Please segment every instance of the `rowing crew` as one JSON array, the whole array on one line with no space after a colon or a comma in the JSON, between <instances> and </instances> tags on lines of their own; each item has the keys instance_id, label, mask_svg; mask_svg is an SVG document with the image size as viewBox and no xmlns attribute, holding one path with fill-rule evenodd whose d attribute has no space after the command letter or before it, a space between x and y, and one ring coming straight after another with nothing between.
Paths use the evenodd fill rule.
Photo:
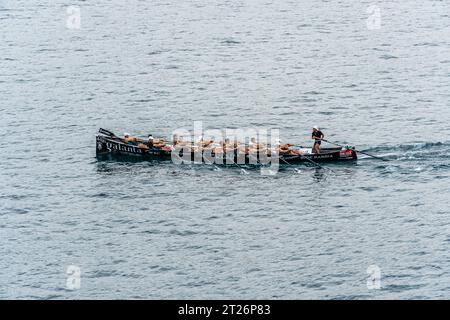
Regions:
<instances>
[{"instance_id":1,"label":"rowing crew","mask_svg":"<svg viewBox=\"0 0 450 320\"><path fill-rule=\"evenodd\" d=\"M221 154L229 152L241 152L246 154L258 152L270 155L276 152L287 155L301 155L306 152L303 150L295 149L293 144L282 144L280 139L276 140L274 146L262 143L258 143L254 137L253 137L247 145L239 143L238 141L230 142L230 138L220 142L214 142L214 140L206 140L201 136L195 143L188 141L184 141L176 135L173 135L172 144L168 144L163 138L156 139L150 134L146 143L144 140L135 137L131 137L128 133L124 133L124 143L136 145L142 149L161 149L167 151L172 151L175 146L185 148L189 148L191 152L202 150L209 150L217 154ZM313 126L313 131L311 136L314 141L312 152L315 153L320 153L320 146L324 136L317 126Z\"/></svg>"},{"instance_id":2,"label":"rowing crew","mask_svg":"<svg viewBox=\"0 0 450 320\"><path fill-rule=\"evenodd\" d=\"M299 155L304 154L299 150L292 148L294 144L282 144L280 139L277 139L273 145L262 143L258 143L255 138L251 138L249 144L243 144L237 141L231 142L228 138L218 143L211 140L206 140L201 137L196 144L190 144L188 143L181 146L186 147L190 147L192 152L199 151L197 150L209 151L215 154L223 154L231 152L235 152L242 153L248 155L248 154L257 153L266 154L269 156L275 153Z\"/></svg>"},{"instance_id":3,"label":"rowing crew","mask_svg":"<svg viewBox=\"0 0 450 320\"><path fill-rule=\"evenodd\" d=\"M148 137L147 141L135 137L131 137L129 133L124 133L124 142L127 144L137 145L139 148L146 149L153 149L151 148L163 149L169 147L170 145L166 143L165 139L163 138L155 139L151 133Z\"/></svg>"}]
</instances>

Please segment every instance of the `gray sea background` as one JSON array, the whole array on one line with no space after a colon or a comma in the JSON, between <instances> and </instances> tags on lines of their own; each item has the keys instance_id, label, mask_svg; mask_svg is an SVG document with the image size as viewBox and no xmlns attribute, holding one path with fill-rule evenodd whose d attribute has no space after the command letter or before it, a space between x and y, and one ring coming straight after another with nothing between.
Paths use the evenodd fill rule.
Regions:
<instances>
[{"instance_id":1,"label":"gray sea background","mask_svg":"<svg viewBox=\"0 0 450 320\"><path fill-rule=\"evenodd\" d=\"M450 3L446 1L287 1L261 0L239 1L47 1L1 0L0 5L0 165L0 299L450 299L450 160ZM284 166L276 176L264 176L252 168L242 175L238 168L147 162L96 161L95 136L100 127L141 136L150 133L167 137L179 127L192 128L194 121L202 121L204 128L278 128L282 139L309 146L311 126L318 124L329 139L390 159L384 162L361 155L356 163L326 165L333 171L306 166ZM379 281L379 290L370 285L372 280Z\"/></svg>"}]
</instances>

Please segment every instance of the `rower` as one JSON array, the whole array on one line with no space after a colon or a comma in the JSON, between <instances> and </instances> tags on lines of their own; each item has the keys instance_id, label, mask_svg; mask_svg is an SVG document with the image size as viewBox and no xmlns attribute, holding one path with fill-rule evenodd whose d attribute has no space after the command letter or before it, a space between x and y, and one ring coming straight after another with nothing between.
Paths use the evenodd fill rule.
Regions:
<instances>
[{"instance_id":1,"label":"rower","mask_svg":"<svg viewBox=\"0 0 450 320\"><path fill-rule=\"evenodd\" d=\"M257 148L258 145L255 137L252 137L249 143L249 148L254 149L252 148Z\"/></svg>"},{"instance_id":2,"label":"rower","mask_svg":"<svg viewBox=\"0 0 450 320\"><path fill-rule=\"evenodd\" d=\"M290 146L286 144L284 145L279 145L278 149L277 150L279 154L287 154L291 153L291 151L289 147Z\"/></svg>"},{"instance_id":3,"label":"rower","mask_svg":"<svg viewBox=\"0 0 450 320\"><path fill-rule=\"evenodd\" d=\"M320 131L318 126L314 126L313 128L312 137L312 138L314 141L313 147L311 152L319 154L320 153L320 149L321 141L323 140L324 136L324 134Z\"/></svg>"},{"instance_id":4,"label":"rower","mask_svg":"<svg viewBox=\"0 0 450 320\"><path fill-rule=\"evenodd\" d=\"M258 141L253 137L249 143L249 148L252 150L261 150L265 148L266 147L264 143L258 143Z\"/></svg>"},{"instance_id":5,"label":"rower","mask_svg":"<svg viewBox=\"0 0 450 320\"><path fill-rule=\"evenodd\" d=\"M183 141L183 137L176 134L175 133L172 137L172 144L174 148L177 147L181 148L183 146L191 146L192 144L192 142L187 141Z\"/></svg>"},{"instance_id":6,"label":"rower","mask_svg":"<svg viewBox=\"0 0 450 320\"><path fill-rule=\"evenodd\" d=\"M275 150L281 155L301 155L304 154L300 151L295 149L290 148L294 146L293 144L282 144L280 139L277 139L275 143Z\"/></svg>"},{"instance_id":7,"label":"rower","mask_svg":"<svg viewBox=\"0 0 450 320\"><path fill-rule=\"evenodd\" d=\"M281 140L282 139L276 139L274 144L271 149L273 151L271 152L276 152L280 154L283 154L289 152L289 148L288 145L282 145Z\"/></svg>"},{"instance_id":8,"label":"rower","mask_svg":"<svg viewBox=\"0 0 450 320\"><path fill-rule=\"evenodd\" d=\"M223 154L224 153L230 153L228 152L233 151L235 150L234 146L235 145L231 143L229 138L226 138L222 143Z\"/></svg>"},{"instance_id":9,"label":"rower","mask_svg":"<svg viewBox=\"0 0 450 320\"><path fill-rule=\"evenodd\" d=\"M154 146L154 138L150 133L148 136L148 148L152 149Z\"/></svg>"},{"instance_id":10,"label":"rower","mask_svg":"<svg viewBox=\"0 0 450 320\"><path fill-rule=\"evenodd\" d=\"M124 133L124 142L128 144L128 143L132 142L133 143L137 142L137 138L133 137L130 137L129 133Z\"/></svg>"},{"instance_id":11,"label":"rower","mask_svg":"<svg viewBox=\"0 0 450 320\"><path fill-rule=\"evenodd\" d=\"M161 138L155 139L152 134L150 134L148 135L147 144L148 148L152 149L153 148L161 148L165 146L166 144L166 143L164 139L165 138ZM144 140L143 142L145 143Z\"/></svg>"},{"instance_id":12,"label":"rower","mask_svg":"<svg viewBox=\"0 0 450 320\"><path fill-rule=\"evenodd\" d=\"M224 146L225 142L221 141L222 142L214 142L208 146L208 149L212 150L212 152L216 155L220 154L220 157L222 157L224 152Z\"/></svg>"},{"instance_id":13,"label":"rower","mask_svg":"<svg viewBox=\"0 0 450 320\"><path fill-rule=\"evenodd\" d=\"M225 152L230 142L228 138L225 139L225 140L221 142L222 148L224 152Z\"/></svg>"},{"instance_id":14,"label":"rower","mask_svg":"<svg viewBox=\"0 0 450 320\"><path fill-rule=\"evenodd\" d=\"M236 150L237 153L247 154L248 152L248 147L247 147L244 145L240 146L242 145L236 140L235 140L233 145L233 149Z\"/></svg>"},{"instance_id":15,"label":"rower","mask_svg":"<svg viewBox=\"0 0 450 320\"><path fill-rule=\"evenodd\" d=\"M178 136L179 135L175 134L174 133L172 141L174 147L175 146L179 143L179 141Z\"/></svg>"},{"instance_id":16,"label":"rower","mask_svg":"<svg viewBox=\"0 0 450 320\"><path fill-rule=\"evenodd\" d=\"M269 150L271 154L273 154L278 153L281 143L281 139L276 139L273 145L272 143Z\"/></svg>"},{"instance_id":17,"label":"rower","mask_svg":"<svg viewBox=\"0 0 450 320\"><path fill-rule=\"evenodd\" d=\"M205 140L203 136L200 136L197 141L198 146L202 148L205 148L212 144L215 141L211 140Z\"/></svg>"},{"instance_id":18,"label":"rower","mask_svg":"<svg viewBox=\"0 0 450 320\"><path fill-rule=\"evenodd\" d=\"M165 140L163 139L165 138L160 138L158 139L154 139L153 146L156 148L163 148L166 144Z\"/></svg>"}]
</instances>

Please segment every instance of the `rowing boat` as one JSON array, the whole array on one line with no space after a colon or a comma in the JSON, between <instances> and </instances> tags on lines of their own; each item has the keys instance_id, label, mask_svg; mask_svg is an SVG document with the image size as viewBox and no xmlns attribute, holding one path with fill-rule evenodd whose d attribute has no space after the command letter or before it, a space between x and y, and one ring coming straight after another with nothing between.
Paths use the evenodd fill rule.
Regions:
<instances>
[{"instance_id":1,"label":"rowing boat","mask_svg":"<svg viewBox=\"0 0 450 320\"><path fill-rule=\"evenodd\" d=\"M100 129L96 137L96 155L98 160L124 160L145 161L160 160L164 161L173 159L171 148L142 148L135 144L125 143L124 139L118 137L108 130ZM321 154L309 153L305 153L301 155L293 154L279 154L277 159L280 164L295 164L317 162L332 162L351 161L357 159L357 152L352 148L332 147L330 148L321 148ZM264 162L260 159L267 159L264 155L257 153L253 155L238 155L235 151L234 158L225 158L229 154L223 155L222 163L226 163L233 162L241 164L260 164ZM213 152L204 157L196 152L191 151L191 155L186 157L191 161L209 163L211 158L217 159ZM175 149L180 159L183 155L183 150L179 150Z\"/></svg>"}]
</instances>

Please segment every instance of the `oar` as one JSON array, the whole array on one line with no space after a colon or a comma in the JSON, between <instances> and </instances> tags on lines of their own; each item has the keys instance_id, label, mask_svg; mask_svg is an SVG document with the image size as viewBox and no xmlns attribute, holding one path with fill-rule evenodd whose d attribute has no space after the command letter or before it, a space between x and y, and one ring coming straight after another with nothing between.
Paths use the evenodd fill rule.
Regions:
<instances>
[{"instance_id":1,"label":"oar","mask_svg":"<svg viewBox=\"0 0 450 320\"><path fill-rule=\"evenodd\" d=\"M216 165L212 162L207 159L208 158L203 157L203 159L207 164L211 165L215 166L214 167L217 171L221 171L221 169Z\"/></svg>"},{"instance_id":2,"label":"oar","mask_svg":"<svg viewBox=\"0 0 450 320\"><path fill-rule=\"evenodd\" d=\"M250 158L256 160L256 164L260 165L264 165L259 161L261 160L258 160L258 154L260 154L259 150L256 156L256 157L253 155L249 153L248 156L250 160Z\"/></svg>"},{"instance_id":3,"label":"oar","mask_svg":"<svg viewBox=\"0 0 450 320\"><path fill-rule=\"evenodd\" d=\"M228 160L229 160L235 165L241 169L241 173L248 174L248 173L243 167L238 164L232 159L227 156L224 157Z\"/></svg>"},{"instance_id":4,"label":"oar","mask_svg":"<svg viewBox=\"0 0 450 320\"><path fill-rule=\"evenodd\" d=\"M321 169L323 169L323 167L314 161L306 157L302 156L300 156L304 159L305 159L317 167Z\"/></svg>"},{"instance_id":5,"label":"oar","mask_svg":"<svg viewBox=\"0 0 450 320\"><path fill-rule=\"evenodd\" d=\"M312 160L307 157L303 156L300 156L304 159L305 159L313 164L319 168L324 169L330 170L331 172L335 173L335 171L327 167L327 168L324 167L320 165L316 162Z\"/></svg>"},{"instance_id":6,"label":"oar","mask_svg":"<svg viewBox=\"0 0 450 320\"><path fill-rule=\"evenodd\" d=\"M318 168L323 169L327 169L334 173L335 172L331 169L327 168L325 168L314 161L306 157L302 156L301 155L302 159L304 159L308 161ZM280 157L278 158L280 159L286 163L286 164L290 165L292 164L288 162L284 159Z\"/></svg>"},{"instance_id":7,"label":"oar","mask_svg":"<svg viewBox=\"0 0 450 320\"><path fill-rule=\"evenodd\" d=\"M384 161L388 161L390 160L381 157L375 156L359 150L354 150L362 154L364 154L366 155L374 158L377 159ZM328 140L323 139L319 139L321 140L337 146L343 148L343 146Z\"/></svg>"},{"instance_id":8,"label":"oar","mask_svg":"<svg viewBox=\"0 0 450 320\"><path fill-rule=\"evenodd\" d=\"M280 159L284 162L289 165L293 165L292 164L280 157L277 159L281 160Z\"/></svg>"}]
</instances>

